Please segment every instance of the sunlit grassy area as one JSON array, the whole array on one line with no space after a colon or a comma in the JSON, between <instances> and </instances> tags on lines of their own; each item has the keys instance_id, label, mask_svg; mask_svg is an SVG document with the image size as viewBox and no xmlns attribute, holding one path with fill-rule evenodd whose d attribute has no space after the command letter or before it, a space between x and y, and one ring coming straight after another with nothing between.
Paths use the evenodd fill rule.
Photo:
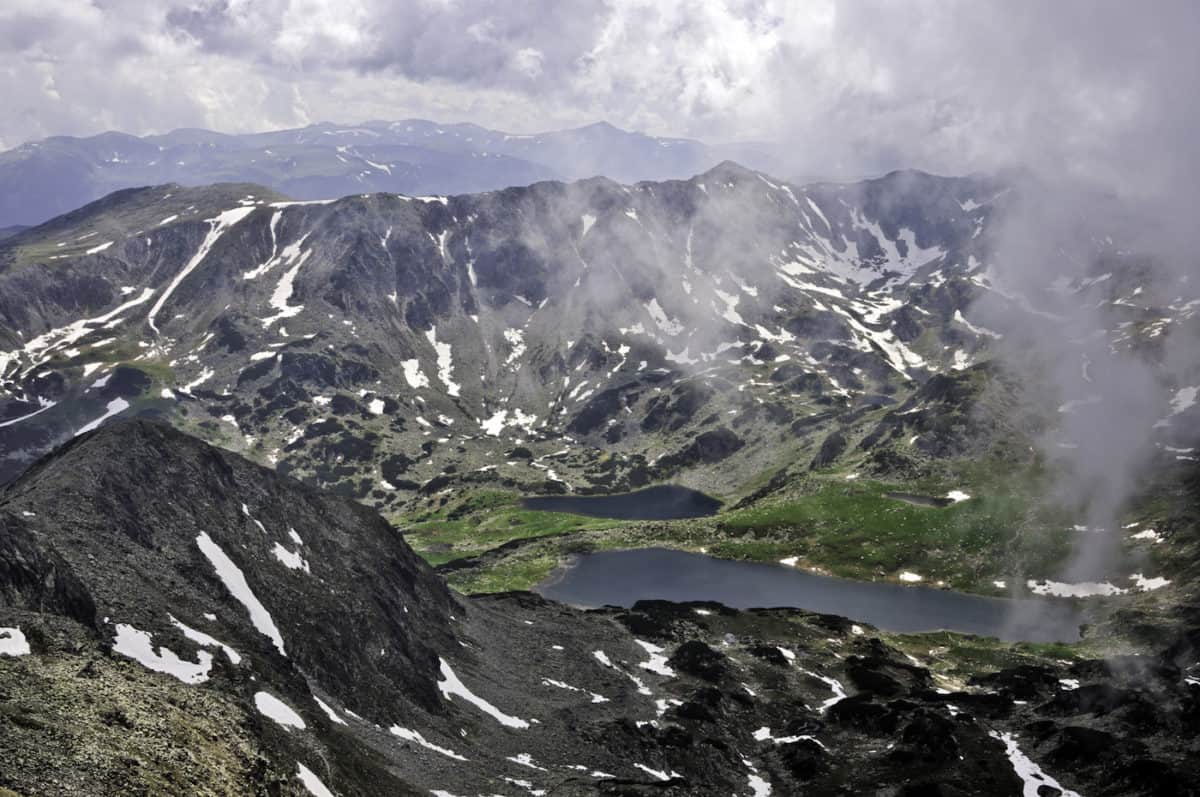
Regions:
<instances>
[{"instance_id":1,"label":"sunlit grassy area","mask_svg":"<svg viewBox=\"0 0 1200 797\"><path fill-rule=\"evenodd\" d=\"M972 497L946 506L918 506L887 496L898 491L941 497L947 493L946 485L877 482L829 473L812 478L803 491L710 518L647 522L610 521L560 513L533 512L520 508L517 495L481 491L434 515L397 520L412 545L434 565L474 555L523 538L531 543L502 552L476 568L454 573L450 581L465 592L529 588L547 575L569 552L659 546L700 552L731 559L776 562L785 559L799 567L864 580L897 580L901 573L917 573L926 584L990 594L1008 594L994 582L1004 582L1015 573L1049 576L1070 553L1071 517L1039 493L1037 480L1027 473L998 474L983 470L957 485Z\"/></svg>"},{"instance_id":2,"label":"sunlit grassy area","mask_svg":"<svg viewBox=\"0 0 1200 797\"><path fill-rule=\"evenodd\" d=\"M533 511L522 508L518 494L496 491L480 491L449 507L427 515L394 518L393 522L403 531L407 542L430 563L435 565L456 559L474 556L514 540L544 537L586 530L598 531L622 525L623 521L611 521L564 513Z\"/></svg>"},{"instance_id":3,"label":"sunlit grassy area","mask_svg":"<svg viewBox=\"0 0 1200 797\"><path fill-rule=\"evenodd\" d=\"M711 551L718 555L758 559L798 557L798 564L816 567L841 576L860 578L891 578L901 571L917 573L925 580L971 590L982 582L1003 578L1018 562L1043 566L1063 560L1069 552L1069 527L1058 510L1044 505L1026 489L1013 489L1013 484L997 484L1000 490L985 493L973 489L972 498L942 507L918 506L886 496L891 491L914 491L913 486L849 480L825 479L810 494L729 513L718 519L717 529L723 533Z\"/></svg>"}]
</instances>

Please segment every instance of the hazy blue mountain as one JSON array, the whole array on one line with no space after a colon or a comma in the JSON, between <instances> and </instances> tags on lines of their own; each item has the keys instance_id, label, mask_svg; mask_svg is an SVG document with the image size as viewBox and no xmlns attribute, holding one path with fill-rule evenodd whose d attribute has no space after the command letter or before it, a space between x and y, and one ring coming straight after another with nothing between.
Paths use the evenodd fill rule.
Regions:
<instances>
[{"instance_id":1,"label":"hazy blue mountain","mask_svg":"<svg viewBox=\"0 0 1200 797\"><path fill-rule=\"evenodd\" d=\"M194 128L138 138L115 131L85 138L60 136L28 143L0 155L0 226L37 224L122 188L169 183L199 185L220 182L253 182L299 199L335 198L357 193L392 192L413 195L475 193L551 179L574 179L602 175L621 182L683 178L710 168L726 156L724 151L693 140L653 137L621 130L605 123L533 135L512 135L469 124L442 125L421 119L346 126L324 123L304 128L234 136ZM763 168L770 162L750 147L733 148L739 159Z\"/></svg>"}]
</instances>

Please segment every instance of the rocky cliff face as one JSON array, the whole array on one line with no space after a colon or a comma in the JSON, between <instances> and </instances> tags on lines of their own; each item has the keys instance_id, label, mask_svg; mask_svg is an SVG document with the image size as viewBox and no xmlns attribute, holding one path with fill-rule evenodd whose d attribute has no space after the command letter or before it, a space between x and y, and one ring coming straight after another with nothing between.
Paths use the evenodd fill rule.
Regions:
<instances>
[{"instance_id":1,"label":"rocky cliff face","mask_svg":"<svg viewBox=\"0 0 1200 797\"><path fill-rule=\"evenodd\" d=\"M1184 635L1157 658L1066 662L959 641L987 659L968 684L959 658L925 637L894 637L835 618L781 610L732 611L719 606L642 603L627 611L579 612L523 593L467 599L451 594L387 523L357 503L321 493L163 425L132 421L85 434L35 465L0 494L0 785L17 794L732 794L840 793L1006 795L1067 788L1090 794L1191 794L1198 688L1176 663L1196 654Z\"/></svg>"}]
</instances>

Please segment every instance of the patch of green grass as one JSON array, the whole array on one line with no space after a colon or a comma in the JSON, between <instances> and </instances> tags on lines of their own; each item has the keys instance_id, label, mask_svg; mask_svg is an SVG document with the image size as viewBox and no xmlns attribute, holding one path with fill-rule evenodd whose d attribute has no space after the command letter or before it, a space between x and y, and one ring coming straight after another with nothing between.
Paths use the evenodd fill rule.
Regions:
<instances>
[{"instance_id":1,"label":"patch of green grass","mask_svg":"<svg viewBox=\"0 0 1200 797\"><path fill-rule=\"evenodd\" d=\"M413 519L403 517L393 518L393 523L404 533L406 541L429 562L435 565L461 558L474 556L514 540L531 539L587 530L595 531L618 527L622 522L565 513L536 511L523 508L517 494L489 490L472 493L459 502Z\"/></svg>"},{"instance_id":2,"label":"patch of green grass","mask_svg":"<svg viewBox=\"0 0 1200 797\"><path fill-rule=\"evenodd\" d=\"M151 391L158 393L159 386L168 387L173 387L176 382L174 370L167 362L159 360L140 360L126 363L129 367L136 368L151 378L155 384L151 386Z\"/></svg>"},{"instance_id":3,"label":"patch of green grass","mask_svg":"<svg viewBox=\"0 0 1200 797\"><path fill-rule=\"evenodd\" d=\"M481 570L456 571L449 574L447 579L450 586L465 594L491 593L518 590L528 590L534 585L545 579L559 563L560 559L556 552L538 552L520 556L508 557L498 566Z\"/></svg>"},{"instance_id":4,"label":"patch of green grass","mask_svg":"<svg viewBox=\"0 0 1200 797\"><path fill-rule=\"evenodd\" d=\"M791 556L840 576L855 578L895 577L901 570L920 573L927 582L940 582L957 588L989 590L990 580L1004 578L1019 561L1027 571L1031 562L1038 562L1038 569L1061 561L1068 553L1069 537L1056 512L1045 508L1026 490L998 484L999 490L978 493L969 500L944 507L917 506L885 496L888 492L915 491L912 487L832 478L820 481L810 493L779 502L742 509L721 516L716 528L727 538L714 545L713 553L724 555L740 550L744 555L737 558L775 559ZM931 495L944 495L944 489L926 491Z\"/></svg>"}]
</instances>

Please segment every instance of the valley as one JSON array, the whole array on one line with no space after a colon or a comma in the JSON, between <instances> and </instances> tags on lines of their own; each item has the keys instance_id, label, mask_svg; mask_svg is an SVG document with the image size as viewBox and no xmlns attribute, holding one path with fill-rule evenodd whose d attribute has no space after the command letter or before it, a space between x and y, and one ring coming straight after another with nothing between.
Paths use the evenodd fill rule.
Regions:
<instances>
[{"instance_id":1,"label":"valley","mask_svg":"<svg viewBox=\"0 0 1200 797\"><path fill-rule=\"evenodd\" d=\"M989 0L511 3L428 0L5 0L0 3L0 588L0 797L1200 797L1200 274L1194 217L1200 205L1200 97L1186 76L1200 74L1200 2Z\"/></svg>"},{"instance_id":2,"label":"valley","mask_svg":"<svg viewBox=\"0 0 1200 797\"><path fill-rule=\"evenodd\" d=\"M602 178L453 196L353 195L330 201L294 200L252 184L131 188L0 241L0 508L6 532L0 554L1 625L29 642L31 653L1 658L0 689L0 719L17 734L0 768L32 794L107 791L242 793L265 781L315 794L755 794L877 790L894 781L956 793L1018 794L1031 783L1023 756L1054 766L1056 782L1091 793L1186 793L1196 674L1196 412L1189 382L1172 382L1149 434L1148 471L1102 529L1067 488L1085 465L1074 421L1097 402L1057 391L1051 362L1024 362L1008 348L1034 329L1065 339L1080 391L1131 351L1178 380L1163 342L1196 335L1194 285L1154 286L1145 260L1108 241L1094 246L1102 274L1053 289L1057 301L1096 307L1100 325L1076 344L1040 294L1015 294L992 265L1002 217L1026 184L901 172L861 183L793 185L728 162L693 178L625 186ZM137 770L75 768L65 750L137 759ZM1091 535L1110 542L1112 555L1076 573L1077 549ZM200 741L230 780L206 783L190 763ZM80 727L76 742L46 745L47 728ZM230 733L186 721L193 712L222 718ZM180 708L152 721L157 700Z\"/></svg>"},{"instance_id":3,"label":"valley","mask_svg":"<svg viewBox=\"0 0 1200 797\"><path fill-rule=\"evenodd\" d=\"M992 286L989 220L1009 195L996 181L902 173L855 185L791 186L729 163L691 180L621 186L606 180L552 183L464 197L353 196L334 202L292 202L255 186L131 189L0 244L0 298L0 322L6 407L0 430L8 479L33 458L105 416L149 415L380 510L400 527L416 524L414 544L439 564L520 539L557 535L572 522L517 513L474 538L456 532L446 515L476 526L490 500L504 504L535 494L616 493L672 482L709 493L727 504L720 517L688 524L630 525L586 544L657 544L763 561L793 560L844 577L895 579L904 571L960 589L993 594L994 583L1053 578L1080 519L1045 495L1063 465L1043 454L1042 437L1055 427L1054 399L991 356L1004 335L964 316L993 299L1020 316L1039 318L1029 299ZM1127 286L1139 274L1131 262L1128 276L1078 285L1079 297L1110 302L1113 346L1141 345L1128 318L1138 318L1148 342L1164 326L1193 327L1195 305L1175 297L1167 307ZM568 538L554 536L496 573L455 577L526 587L548 571ZM1164 407L1159 446L1185 450L1190 409ZM882 494L899 491L941 497L957 491L974 498L943 510L898 506ZM1133 571L1100 575L1125 582Z\"/></svg>"}]
</instances>

